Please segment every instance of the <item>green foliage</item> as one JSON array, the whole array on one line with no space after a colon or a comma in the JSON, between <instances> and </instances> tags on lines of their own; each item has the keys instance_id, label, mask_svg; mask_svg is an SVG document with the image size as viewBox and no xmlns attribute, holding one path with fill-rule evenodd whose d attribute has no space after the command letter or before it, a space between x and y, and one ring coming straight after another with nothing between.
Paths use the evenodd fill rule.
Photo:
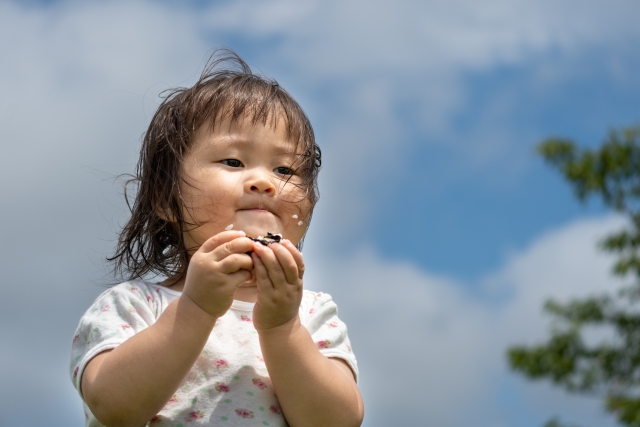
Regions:
<instances>
[{"instance_id":1,"label":"green foliage","mask_svg":"<svg viewBox=\"0 0 640 427\"><path fill-rule=\"evenodd\" d=\"M544 160L562 173L581 202L592 196L599 196L606 205L629 218L628 227L605 238L598 247L617 256L613 271L615 275L633 277L635 284L617 294L593 296L561 303L552 299L545 304L545 310L555 321L548 342L533 346L516 346L508 349L508 360L511 368L532 379L546 379L570 392L591 393L603 396L605 408L614 414L620 423L627 426L640 427L640 308L637 304L640 292L640 127L631 127L618 131L612 131L598 149L580 149L570 140L553 138L542 142L538 149ZM589 345L584 340L585 328L600 327L612 333L609 340ZM560 422L555 418L546 423L544 427L561 427Z\"/></svg>"},{"instance_id":2,"label":"green foliage","mask_svg":"<svg viewBox=\"0 0 640 427\"><path fill-rule=\"evenodd\" d=\"M547 162L561 171L574 190L581 201L594 194L602 197L604 202L618 210L623 210L627 208L629 202L636 202L640 192L640 150L640 127L631 127L618 131L612 131L599 149L595 150L579 150L572 141L566 139L550 138L539 145L538 150Z\"/></svg>"}]
</instances>

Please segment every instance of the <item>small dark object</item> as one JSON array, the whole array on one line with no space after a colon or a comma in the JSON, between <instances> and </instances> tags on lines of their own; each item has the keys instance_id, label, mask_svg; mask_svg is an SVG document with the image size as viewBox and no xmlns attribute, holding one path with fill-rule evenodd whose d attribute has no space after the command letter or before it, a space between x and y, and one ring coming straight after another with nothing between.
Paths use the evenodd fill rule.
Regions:
<instances>
[{"instance_id":1,"label":"small dark object","mask_svg":"<svg viewBox=\"0 0 640 427\"><path fill-rule=\"evenodd\" d=\"M282 239L282 235L280 234L272 234L271 232L267 232L267 235L263 237L264 236L259 236L256 238L249 237L249 239L254 240L252 241L258 242L266 246L272 243L280 243Z\"/></svg>"}]
</instances>

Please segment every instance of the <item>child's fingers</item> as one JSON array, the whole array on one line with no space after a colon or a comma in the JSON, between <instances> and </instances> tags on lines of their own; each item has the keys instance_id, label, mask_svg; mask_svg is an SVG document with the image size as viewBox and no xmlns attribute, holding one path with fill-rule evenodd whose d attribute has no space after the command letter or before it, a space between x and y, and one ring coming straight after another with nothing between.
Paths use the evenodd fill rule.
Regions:
<instances>
[{"instance_id":1,"label":"child's fingers","mask_svg":"<svg viewBox=\"0 0 640 427\"><path fill-rule=\"evenodd\" d=\"M273 244L275 245L270 245L282 270L287 283L292 284L297 284L300 279L298 269L298 265L296 261L291 253L287 248L280 244Z\"/></svg>"},{"instance_id":2,"label":"child's fingers","mask_svg":"<svg viewBox=\"0 0 640 427\"><path fill-rule=\"evenodd\" d=\"M249 281L252 277L252 272L246 269L241 269L233 273L229 274L230 279L237 285L235 286L239 286L243 283Z\"/></svg>"},{"instance_id":3,"label":"child's fingers","mask_svg":"<svg viewBox=\"0 0 640 427\"><path fill-rule=\"evenodd\" d=\"M245 253L235 253L226 257L219 262L220 272L226 274L231 274L243 269L249 271L253 270L253 261L251 257Z\"/></svg>"},{"instance_id":4,"label":"child's fingers","mask_svg":"<svg viewBox=\"0 0 640 427\"><path fill-rule=\"evenodd\" d=\"M220 261L232 255L237 254L245 254L253 249L254 245L253 241L246 237L237 237L232 240L227 241L221 244L212 251L210 252L212 255L214 261Z\"/></svg>"},{"instance_id":5,"label":"child's fingers","mask_svg":"<svg viewBox=\"0 0 640 427\"><path fill-rule=\"evenodd\" d=\"M263 246L258 243L254 246L254 251L264 265L268 274L268 276L276 289L284 283L286 283L286 278L283 270L276 256L271 247L277 244L273 244L268 246Z\"/></svg>"},{"instance_id":6,"label":"child's fingers","mask_svg":"<svg viewBox=\"0 0 640 427\"><path fill-rule=\"evenodd\" d=\"M208 239L203 243L199 249L199 251L206 253L212 251L218 247L223 244L231 241L240 237L246 237L246 232L239 230L232 230L228 231L224 231L215 235Z\"/></svg>"},{"instance_id":7,"label":"child's fingers","mask_svg":"<svg viewBox=\"0 0 640 427\"><path fill-rule=\"evenodd\" d=\"M267 292L273 290L273 285L270 278L266 267L256 252L254 252L251 257L254 265L253 274L256 280L256 284L259 292Z\"/></svg>"},{"instance_id":8,"label":"child's fingers","mask_svg":"<svg viewBox=\"0 0 640 427\"><path fill-rule=\"evenodd\" d=\"M296 263L298 272L298 278L302 279L304 274L305 270L304 260L301 252L288 240L284 240L280 243L287 249L288 249Z\"/></svg>"},{"instance_id":9,"label":"child's fingers","mask_svg":"<svg viewBox=\"0 0 640 427\"><path fill-rule=\"evenodd\" d=\"M287 249L278 244L272 244L267 247L258 248L257 255L260 257L266 268L274 287L277 289L285 285L293 285L299 283L297 266L294 259Z\"/></svg>"}]
</instances>

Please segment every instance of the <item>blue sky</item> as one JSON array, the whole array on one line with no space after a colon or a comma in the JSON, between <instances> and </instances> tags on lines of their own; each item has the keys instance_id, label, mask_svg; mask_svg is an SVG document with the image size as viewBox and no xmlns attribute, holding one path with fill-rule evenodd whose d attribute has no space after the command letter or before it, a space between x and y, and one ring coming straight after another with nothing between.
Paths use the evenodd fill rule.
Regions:
<instances>
[{"instance_id":1,"label":"blue sky","mask_svg":"<svg viewBox=\"0 0 640 427\"><path fill-rule=\"evenodd\" d=\"M367 427L392 425L473 426L540 426L552 415L587 426L615 426L595 399L570 397L544 384L528 383L507 370L503 354L510 344L541 341L548 326L540 307L548 296L564 298L617 287L608 272L611 260L593 250L598 237L623 224L596 201L580 206L560 177L536 156L534 146L546 136L567 136L589 146L598 145L610 127L640 122L639 3L630 0L396 1L245 0L232 2L62 1L0 3L0 114L3 148L0 193L6 202L0 231L4 245L0 256L6 286L0 304L0 334L4 342L0 358L0 426L83 425L81 407L66 371L70 339L80 316L109 279L104 261L127 214L116 175L133 171L140 139L164 89L193 82L213 48L224 45L236 50L251 66L276 79L297 98L310 117L325 157L320 182L321 198L303 251L309 268L307 287L332 293L348 326L361 369Z\"/></svg>"}]
</instances>

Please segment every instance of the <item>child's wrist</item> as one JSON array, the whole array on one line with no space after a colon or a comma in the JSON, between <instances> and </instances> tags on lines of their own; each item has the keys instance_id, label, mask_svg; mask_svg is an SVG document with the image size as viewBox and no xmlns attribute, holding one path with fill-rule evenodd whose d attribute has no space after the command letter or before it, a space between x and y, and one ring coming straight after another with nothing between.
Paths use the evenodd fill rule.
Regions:
<instances>
[{"instance_id":1,"label":"child's wrist","mask_svg":"<svg viewBox=\"0 0 640 427\"><path fill-rule=\"evenodd\" d=\"M264 328L256 328L257 333L261 337L276 336L286 336L290 335L298 330L303 327L298 314L296 314L293 318L280 325L272 327Z\"/></svg>"},{"instance_id":2,"label":"child's wrist","mask_svg":"<svg viewBox=\"0 0 640 427\"><path fill-rule=\"evenodd\" d=\"M196 321L199 323L205 323L203 324L211 323L212 327L220 316L216 316L210 313L203 308L190 297L187 293L183 292L179 298L181 304L190 316L194 316Z\"/></svg>"}]
</instances>

